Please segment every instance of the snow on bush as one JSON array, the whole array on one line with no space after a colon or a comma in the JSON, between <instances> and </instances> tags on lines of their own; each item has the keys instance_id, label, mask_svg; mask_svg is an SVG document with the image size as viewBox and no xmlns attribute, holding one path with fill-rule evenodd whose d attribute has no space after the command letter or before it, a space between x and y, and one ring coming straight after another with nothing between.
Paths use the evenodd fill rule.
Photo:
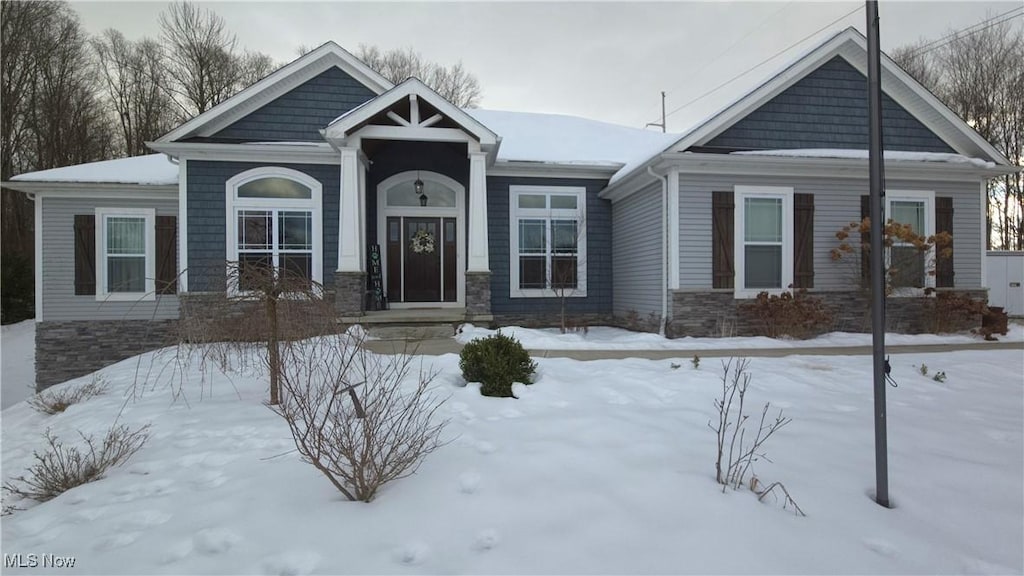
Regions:
<instances>
[{"instance_id":1,"label":"snow on bush","mask_svg":"<svg viewBox=\"0 0 1024 576\"><path fill-rule=\"evenodd\" d=\"M468 382L481 382L481 394L487 396L516 397L512 389L513 384L517 382L529 385L536 370L536 366L523 346L514 338L499 332L494 335L474 340L466 344L460 354L460 367L464 379Z\"/></svg>"}]
</instances>

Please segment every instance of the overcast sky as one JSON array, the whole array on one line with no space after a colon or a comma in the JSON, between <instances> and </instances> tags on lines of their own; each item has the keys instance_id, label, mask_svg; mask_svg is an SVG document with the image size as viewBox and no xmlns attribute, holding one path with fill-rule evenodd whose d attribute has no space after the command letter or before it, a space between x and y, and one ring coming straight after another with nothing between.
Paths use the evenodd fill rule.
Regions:
<instances>
[{"instance_id":1,"label":"overcast sky","mask_svg":"<svg viewBox=\"0 0 1024 576\"><path fill-rule=\"evenodd\" d=\"M814 3L794 0L785 2L533 3L490 3L216 2L202 3L223 17L243 47L264 52L281 63L295 59L299 45L316 46L330 39L353 52L361 42L385 48L412 47L427 58L442 63L463 62L466 68L477 75L483 88L482 108L571 114L638 127L660 119L660 91L667 91L667 108L670 112L822 28L839 30L852 25L865 32L864 0ZM1020 0L1008 2L882 2L880 6L882 49L887 50L922 38L935 39L1022 6ZM73 4L88 31L94 33L113 26L130 38L159 35L158 16L166 2L85 2ZM689 110L728 93L729 86L668 117L668 131L682 130ZM778 58L758 68L763 72L779 67ZM1012 19L1020 27L1024 16Z\"/></svg>"}]
</instances>

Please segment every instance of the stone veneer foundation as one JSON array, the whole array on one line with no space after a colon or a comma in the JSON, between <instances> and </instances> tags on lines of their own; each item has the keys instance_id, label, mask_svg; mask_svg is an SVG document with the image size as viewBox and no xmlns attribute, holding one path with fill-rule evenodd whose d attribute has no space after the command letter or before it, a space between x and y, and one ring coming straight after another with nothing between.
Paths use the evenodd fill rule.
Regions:
<instances>
[{"instance_id":1,"label":"stone veneer foundation","mask_svg":"<svg viewBox=\"0 0 1024 576\"><path fill-rule=\"evenodd\" d=\"M685 336L704 337L753 336L761 334L761 325L755 316L741 309L741 305L752 300L737 300L731 289L708 291L673 291L671 295L671 318L665 333L672 338ZM910 334L933 333L940 322L946 331L955 331L981 327L981 315L967 316L958 319L938 318L935 309L936 297L889 297L886 302L886 322L888 331ZM866 291L808 291L810 296L821 299L833 316L832 324L821 327L820 333L834 331L871 332L870 296ZM968 295L974 299L987 300L987 290L943 290L938 292L954 292Z\"/></svg>"},{"instance_id":2,"label":"stone veneer foundation","mask_svg":"<svg viewBox=\"0 0 1024 576\"><path fill-rule=\"evenodd\" d=\"M470 320L474 316L486 316L491 314L491 272L465 272L465 279L466 284L465 291L466 313Z\"/></svg>"},{"instance_id":3,"label":"stone veneer foundation","mask_svg":"<svg viewBox=\"0 0 1024 576\"><path fill-rule=\"evenodd\" d=\"M48 321L36 323L36 350L35 363L37 392L70 379L85 375L132 356L173 344L178 341L178 320L107 320L103 321Z\"/></svg>"},{"instance_id":4,"label":"stone veneer foundation","mask_svg":"<svg viewBox=\"0 0 1024 576\"><path fill-rule=\"evenodd\" d=\"M347 317L362 316L365 311L366 289L366 272L335 272L334 280L335 294L335 308L338 315Z\"/></svg>"}]
</instances>

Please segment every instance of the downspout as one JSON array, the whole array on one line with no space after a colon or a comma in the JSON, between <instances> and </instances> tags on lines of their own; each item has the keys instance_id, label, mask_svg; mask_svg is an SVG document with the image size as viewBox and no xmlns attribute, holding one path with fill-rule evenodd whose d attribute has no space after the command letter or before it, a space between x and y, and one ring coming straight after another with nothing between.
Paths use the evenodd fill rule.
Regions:
<instances>
[{"instance_id":1,"label":"downspout","mask_svg":"<svg viewBox=\"0 0 1024 576\"><path fill-rule=\"evenodd\" d=\"M669 267L668 252L668 179L667 175L659 175L648 165L647 170L648 174L660 181L662 186L661 248L663 253L662 264L662 305L661 318L659 326L659 335L665 336L668 319L668 271Z\"/></svg>"}]
</instances>

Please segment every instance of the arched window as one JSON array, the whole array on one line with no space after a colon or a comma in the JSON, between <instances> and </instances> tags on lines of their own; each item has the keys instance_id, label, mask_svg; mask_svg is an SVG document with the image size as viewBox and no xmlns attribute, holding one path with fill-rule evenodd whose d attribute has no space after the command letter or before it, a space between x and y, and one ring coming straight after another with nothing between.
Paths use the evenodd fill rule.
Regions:
<instances>
[{"instance_id":1,"label":"arched window","mask_svg":"<svg viewBox=\"0 0 1024 576\"><path fill-rule=\"evenodd\" d=\"M318 283L323 282L322 203L322 185L315 179L299 171L281 167L261 167L238 174L226 183L227 258L231 267L238 266L229 276L229 290L243 292L254 289L254 283L264 274L271 270L279 275L286 274L289 279L310 285L310 281Z\"/></svg>"}]
</instances>

